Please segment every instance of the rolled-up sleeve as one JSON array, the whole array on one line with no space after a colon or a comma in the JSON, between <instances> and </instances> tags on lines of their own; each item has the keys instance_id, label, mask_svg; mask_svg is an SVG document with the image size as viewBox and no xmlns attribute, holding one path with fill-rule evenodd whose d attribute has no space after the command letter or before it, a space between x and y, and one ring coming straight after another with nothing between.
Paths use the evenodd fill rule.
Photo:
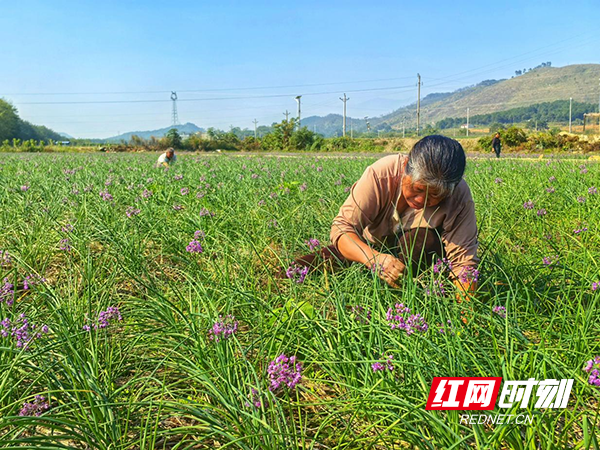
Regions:
<instances>
[{"instance_id":1,"label":"rolled-up sleeve","mask_svg":"<svg viewBox=\"0 0 600 450\"><path fill-rule=\"evenodd\" d=\"M465 267L477 267L479 263L479 259L477 255L478 245L477 230L474 201L469 198L444 225L444 231L442 234L442 241L444 245L446 256L452 265L452 271L455 277L458 277Z\"/></svg>"},{"instance_id":2,"label":"rolled-up sleeve","mask_svg":"<svg viewBox=\"0 0 600 450\"><path fill-rule=\"evenodd\" d=\"M370 166L368 167L358 181L352 186L350 194L340 209L338 214L334 219L330 235L331 241L337 248L340 237L347 233L354 233L361 237L365 228L373 223L381 208L381 189L380 182Z\"/></svg>"}]
</instances>

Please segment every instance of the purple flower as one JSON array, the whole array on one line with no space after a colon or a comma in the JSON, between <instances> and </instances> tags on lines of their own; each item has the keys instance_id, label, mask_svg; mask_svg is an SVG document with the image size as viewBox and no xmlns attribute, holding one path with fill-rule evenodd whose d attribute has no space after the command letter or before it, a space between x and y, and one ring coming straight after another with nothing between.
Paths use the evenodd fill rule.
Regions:
<instances>
[{"instance_id":1,"label":"purple flower","mask_svg":"<svg viewBox=\"0 0 600 450\"><path fill-rule=\"evenodd\" d=\"M472 282L477 282L479 278L480 273L476 268L472 267L464 267L461 272L459 276L459 280L463 283Z\"/></svg>"},{"instance_id":2,"label":"purple flower","mask_svg":"<svg viewBox=\"0 0 600 450\"><path fill-rule=\"evenodd\" d=\"M550 257L543 257L542 260L544 265L546 266L550 266L556 264L558 261L558 256L554 255L556 256Z\"/></svg>"},{"instance_id":3,"label":"purple flower","mask_svg":"<svg viewBox=\"0 0 600 450\"><path fill-rule=\"evenodd\" d=\"M316 249L321 245L318 239L310 238L309 240L305 241L305 242L309 248L310 251L314 251Z\"/></svg>"},{"instance_id":4,"label":"purple flower","mask_svg":"<svg viewBox=\"0 0 600 450\"><path fill-rule=\"evenodd\" d=\"M302 192L306 191L307 189L307 185L305 181L303 184L299 186L299 190Z\"/></svg>"},{"instance_id":5,"label":"purple flower","mask_svg":"<svg viewBox=\"0 0 600 450\"><path fill-rule=\"evenodd\" d=\"M494 306L492 309L493 313L495 313L499 315L500 317L505 318L506 316L506 308L503 306Z\"/></svg>"},{"instance_id":6,"label":"purple flower","mask_svg":"<svg viewBox=\"0 0 600 450\"><path fill-rule=\"evenodd\" d=\"M548 187L550 188L546 188L546 192L549 193L553 193L555 192L555 188L553 187Z\"/></svg>"},{"instance_id":7,"label":"purple flower","mask_svg":"<svg viewBox=\"0 0 600 450\"><path fill-rule=\"evenodd\" d=\"M440 326L439 333L444 334L448 332L450 334L454 334L451 320L447 320L447 325L443 326Z\"/></svg>"},{"instance_id":8,"label":"purple flower","mask_svg":"<svg viewBox=\"0 0 600 450\"><path fill-rule=\"evenodd\" d=\"M387 312L386 319L389 324L391 329L402 329L406 331L407 335L411 335L416 331L424 333L428 330L428 325L420 314L410 314L411 310L402 304L396 304L394 308L390 307Z\"/></svg>"},{"instance_id":9,"label":"purple flower","mask_svg":"<svg viewBox=\"0 0 600 450\"><path fill-rule=\"evenodd\" d=\"M64 251L69 252L73 249L72 248L70 244L70 240L67 238L63 238L65 239L61 239L59 243L60 245L59 249Z\"/></svg>"},{"instance_id":10,"label":"purple flower","mask_svg":"<svg viewBox=\"0 0 600 450\"><path fill-rule=\"evenodd\" d=\"M442 273L446 271L451 271L452 269L452 263L446 258L442 258L444 259L437 259L437 260L433 267L433 272L437 274L438 273Z\"/></svg>"},{"instance_id":11,"label":"purple flower","mask_svg":"<svg viewBox=\"0 0 600 450\"><path fill-rule=\"evenodd\" d=\"M106 190L99 192L100 197L105 201L113 201L113 196Z\"/></svg>"},{"instance_id":12,"label":"purple flower","mask_svg":"<svg viewBox=\"0 0 600 450\"><path fill-rule=\"evenodd\" d=\"M285 354L282 354L273 361L271 361L267 370L270 380L270 384L269 391L276 392L287 386L288 389L294 389L301 380L302 378L302 367L301 363L296 363L296 357L292 356L288 358Z\"/></svg>"},{"instance_id":13,"label":"purple flower","mask_svg":"<svg viewBox=\"0 0 600 450\"><path fill-rule=\"evenodd\" d=\"M203 249L200 241L199 241L195 239L191 241L190 241L188 245L186 247L186 251L190 253L202 253Z\"/></svg>"},{"instance_id":14,"label":"purple flower","mask_svg":"<svg viewBox=\"0 0 600 450\"><path fill-rule=\"evenodd\" d=\"M534 203L532 201L528 201L523 204L523 206L524 208L530 210L534 208Z\"/></svg>"},{"instance_id":15,"label":"purple flower","mask_svg":"<svg viewBox=\"0 0 600 450\"><path fill-rule=\"evenodd\" d=\"M584 169L581 169L580 173L583 174L584 174L588 173L588 169L586 168L582 168Z\"/></svg>"},{"instance_id":16,"label":"purple flower","mask_svg":"<svg viewBox=\"0 0 600 450\"><path fill-rule=\"evenodd\" d=\"M229 338L237 331L238 327L238 323L233 315L228 314L228 315L224 317L220 315L217 321L213 325L209 332L209 339L218 342L221 340L225 340Z\"/></svg>"},{"instance_id":17,"label":"purple flower","mask_svg":"<svg viewBox=\"0 0 600 450\"><path fill-rule=\"evenodd\" d=\"M547 213L546 209L542 208L537 211L537 215L541 217L546 215Z\"/></svg>"},{"instance_id":18,"label":"purple flower","mask_svg":"<svg viewBox=\"0 0 600 450\"><path fill-rule=\"evenodd\" d=\"M43 278L36 274L30 274L25 277L23 281L23 288L24 290L28 290L33 286L47 282L45 281L47 280Z\"/></svg>"},{"instance_id":19,"label":"purple flower","mask_svg":"<svg viewBox=\"0 0 600 450\"><path fill-rule=\"evenodd\" d=\"M196 230L194 234L194 239L198 240L200 239L204 240L206 235L205 236L205 232L201 230Z\"/></svg>"},{"instance_id":20,"label":"purple flower","mask_svg":"<svg viewBox=\"0 0 600 450\"><path fill-rule=\"evenodd\" d=\"M12 337L16 342L16 347L26 350L30 347L29 346L35 339L39 339L42 335L48 333L48 327L44 325L38 332L36 329L36 325L30 323L25 314L20 314L19 319L19 323L12 324L10 320L6 318L0 322L1 329L0 330L0 335L4 338Z\"/></svg>"},{"instance_id":21,"label":"purple flower","mask_svg":"<svg viewBox=\"0 0 600 450\"><path fill-rule=\"evenodd\" d=\"M260 178L259 177L259 175L255 173L252 173L251 178L254 179Z\"/></svg>"},{"instance_id":22,"label":"purple flower","mask_svg":"<svg viewBox=\"0 0 600 450\"><path fill-rule=\"evenodd\" d=\"M41 416L44 412L48 410L50 406L44 397L40 395L35 395L34 402L30 403L24 403L22 408L19 413L19 416Z\"/></svg>"},{"instance_id":23,"label":"purple flower","mask_svg":"<svg viewBox=\"0 0 600 450\"><path fill-rule=\"evenodd\" d=\"M261 395L259 391L255 388L251 388L251 403L249 402L245 402L245 406L248 407L254 406L256 408L261 408L264 406L268 406L268 400L262 401Z\"/></svg>"},{"instance_id":24,"label":"purple flower","mask_svg":"<svg viewBox=\"0 0 600 450\"><path fill-rule=\"evenodd\" d=\"M8 251L4 250L0 250L0 267L7 267L11 265L12 261L12 259L9 254Z\"/></svg>"},{"instance_id":25,"label":"purple flower","mask_svg":"<svg viewBox=\"0 0 600 450\"><path fill-rule=\"evenodd\" d=\"M0 285L0 302L5 302L7 306L12 306L14 299L14 288L13 284L9 282L8 278L4 278L2 287Z\"/></svg>"},{"instance_id":26,"label":"purple flower","mask_svg":"<svg viewBox=\"0 0 600 450\"><path fill-rule=\"evenodd\" d=\"M593 186L588 189L588 193L591 195L596 195L598 192L597 188Z\"/></svg>"},{"instance_id":27,"label":"purple flower","mask_svg":"<svg viewBox=\"0 0 600 450\"><path fill-rule=\"evenodd\" d=\"M25 192L29 190L30 188L30 186L28 185L22 185L21 187L21 191Z\"/></svg>"},{"instance_id":28,"label":"purple flower","mask_svg":"<svg viewBox=\"0 0 600 450\"><path fill-rule=\"evenodd\" d=\"M142 197L146 199L152 197L153 193L152 191L145 189L142 193Z\"/></svg>"},{"instance_id":29,"label":"purple flower","mask_svg":"<svg viewBox=\"0 0 600 450\"><path fill-rule=\"evenodd\" d=\"M184 207L182 205L174 204L173 207L174 210L179 211L183 209Z\"/></svg>"},{"instance_id":30,"label":"purple flower","mask_svg":"<svg viewBox=\"0 0 600 450\"><path fill-rule=\"evenodd\" d=\"M592 291L596 291L596 290L600 289L600 282L593 282L591 286Z\"/></svg>"},{"instance_id":31,"label":"purple flower","mask_svg":"<svg viewBox=\"0 0 600 450\"><path fill-rule=\"evenodd\" d=\"M258 206L263 206L265 205L265 201L264 200L260 200L258 203Z\"/></svg>"},{"instance_id":32,"label":"purple flower","mask_svg":"<svg viewBox=\"0 0 600 450\"><path fill-rule=\"evenodd\" d=\"M180 190L180 194L183 195L187 195L189 192L189 188L185 187Z\"/></svg>"},{"instance_id":33,"label":"purple flower","mask_svg":"<svg viewBox=\"0 0 600 450\"><path fill-rule=\"evenodd\" d=\"M578 196L577 199L578 202L580 203L584 203L586 200L586 198L582 196Z\"/></svg>"},{"instance_id":34,"label":"purple flower","mask_svg":"<svg viewBox=\"0 0 600 450\"><path fill-rule=\"evenodd\" d=\"M207 216L213 217L215 214L207 209L203 207L199 212L200 217Z\"/></svg>"},{"instance_id":35,"label":"purple flower","mask_svg":"<svg viewBox=\"0 0 600 450\"><path fill-rule=\"evenodd\" d=\"M308 272L309 268L306 266L300 266L294 263L286 270L286 277L293 280L298 284L303 283Z\"/></svg>"},{"instance_id":36,"label":"purple flower","mask_svg":"<svg viewBox=\"0 0 600 450\"><path fill-rule=\"evenodd\" d=\"M574 229L573 231L574 235L575 233L576 235L581 233L584 232L588 231L588 228L586 227L584 227L580 229Z\"/></svg>"},{"instance_id":37,"label":"purple flower","mask_svg":"<svg viewBox=\"0 0 600 450\"><path fill-rule=\"evenodd\" d=\"M274 228L278 227L278 223L276 219L274 219L268 222L268 226Z\"/></svg>"},{"instance_id":38,"label":"purple flower","mask_svg":"<svg viewBox=\"0 0 600 450\"><path fill-rule=\"evenodd\" d=\"M197 192L196 197L196 198L200 199L204 197L205 195L205 193L201 192Z\"/></svg>"},{"instance_id":39,"label":"purple flower","mask_svg":"<svg viewBox=\"0 0 600 450\"><path fill-rule=\"evenodd\" d=\"M385 363L378 362L374 363L371 365L373 372L383 371L385 370L389 371L393 371L394 370L393 359L393 355L388 355L386 356L382 355L382 359L385 359Z\"/></svg>"},{"instance_id":40,"label":"purple flower","mask_svg":"<svg viewBox=\"0 0 600 450\"><path fill-rule=\"evenodd\" d=\"M549 182L552 183L555 181L556 181L556 177L555 176L551 176L549 179Z\"/></svg>"},{"instance_id":41,"label":"purple flower","mask_svg":"<svg viewBox=\"0 0 600 450\"><path fill-rule=\"evenodd\" d=\"M436 280L435 280L431 289L428 287L425 288L426 295L431 296L443 297L446 293L445 288L442 281Z\"/></svg>"},{"instance_id":42,"label":"purple flower","mask_svg":"<svg viewBox=\"0 0 600 450\"><path fill-rule=\"evenodd\" d=\"M176 181L179 181L183 179L183 175L176 175L172 178Z\"/></svg>"},{"instance_id":43,"label":"purple flower","mask_svg":"<svg viewBox=\"0 0 600 450\"><path fill-rule=\"evenodd\" d=\"M594 358L586 362L585 368L581 369L589 374L588 383L594 386L600 386L600 356L595 356Z\"/></svg>"},{"instance_id":44,"label":"purple flower","mask_svg":"<svg viewBox=\"0 0 600 450\"><path fill-rule=\"evenodd\" d=\"M127 217L130 218L139 214L140 214L141 210L136 208L132 206L128 206L125 212Z\"/></svg>"},{"instance_id":45,"label":"purple flower","mask_svg":"<svg viewBox=\"0 0 600 450\"><path fill-rule=\"evenodd\" d=\"M90 331L92 328L97 330L107 328L112 322L117 321L122 321L122 317L118 307L112 307L112 306L103 311L100 312L96 321L90 325L88 324L84 325L83 328L86 331Z\"/></svg>"}]
</instances>

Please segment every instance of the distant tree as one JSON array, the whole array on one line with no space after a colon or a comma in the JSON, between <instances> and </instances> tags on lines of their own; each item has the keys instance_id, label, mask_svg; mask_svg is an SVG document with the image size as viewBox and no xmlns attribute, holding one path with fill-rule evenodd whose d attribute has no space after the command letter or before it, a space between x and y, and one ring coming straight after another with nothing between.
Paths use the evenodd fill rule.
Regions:
<instances>
[{"instance_id":1,"label":"distant tree","mask_svg":"<svg viewBox=\"0 0 600 450\"><path fill-rule=\"evenodd\" d=\"M171 128L167 133L165 137L166 137L169 146L178 149L182 148L182 140L180 135L177 129L175 128Z\"/></svg>"}]
</instances>

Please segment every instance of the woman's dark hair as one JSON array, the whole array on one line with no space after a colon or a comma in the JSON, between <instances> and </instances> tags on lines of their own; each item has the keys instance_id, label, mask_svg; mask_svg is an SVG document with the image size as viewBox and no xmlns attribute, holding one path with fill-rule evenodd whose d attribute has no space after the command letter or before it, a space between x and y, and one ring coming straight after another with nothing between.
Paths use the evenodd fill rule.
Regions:
<instances>
[{"instance_id":1,"label":"woman's dark hair","mask_svg":"<svg viewBox=\"0 0 600 450\"><path fill-rule=\"evenodd\" d=\"M464 174L466 163L466 155L460 143L453 139L439 135L430 135L418 141L413 147L409 154L405 174L412 176L413 182L418 182L437 190L440 196L444 197L450 195L461 180Z\"/></svg>"}]
</instances>

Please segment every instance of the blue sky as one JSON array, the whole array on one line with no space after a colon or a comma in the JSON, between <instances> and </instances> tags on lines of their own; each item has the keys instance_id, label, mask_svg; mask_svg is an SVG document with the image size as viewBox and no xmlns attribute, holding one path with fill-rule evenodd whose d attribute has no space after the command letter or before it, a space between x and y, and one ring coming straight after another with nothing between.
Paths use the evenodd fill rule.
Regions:
<instances>
[{"instance_id":1,"label":"blue sky","mask_svg":"<svg viewBox=\"0 0 600 450\"><path fill-rule=\"evenodd\" d=\"M342 112L341 93L349 91L348 115L355 117L376 116L416 100L416 72L423 76L422 94L451 91L489 78L509 78L515 71L552 60L552 66L600 62L599 1L506 1L502 2L430 1L383 1L372 4L364 1L297 2L109 1L0 0L0 97L11 100L23 118L78 137L107 137L126 131L155 129L171 124L170 90L178 90L179 121L227 129L232 125L253 128L252 119L266 125L282 120L284 111L296 111L295 95L303 94L302 117ZM89 103L113 101L130 103ZM59 104L55 102L88 102Z\"/></svg>"}]
</instances>

